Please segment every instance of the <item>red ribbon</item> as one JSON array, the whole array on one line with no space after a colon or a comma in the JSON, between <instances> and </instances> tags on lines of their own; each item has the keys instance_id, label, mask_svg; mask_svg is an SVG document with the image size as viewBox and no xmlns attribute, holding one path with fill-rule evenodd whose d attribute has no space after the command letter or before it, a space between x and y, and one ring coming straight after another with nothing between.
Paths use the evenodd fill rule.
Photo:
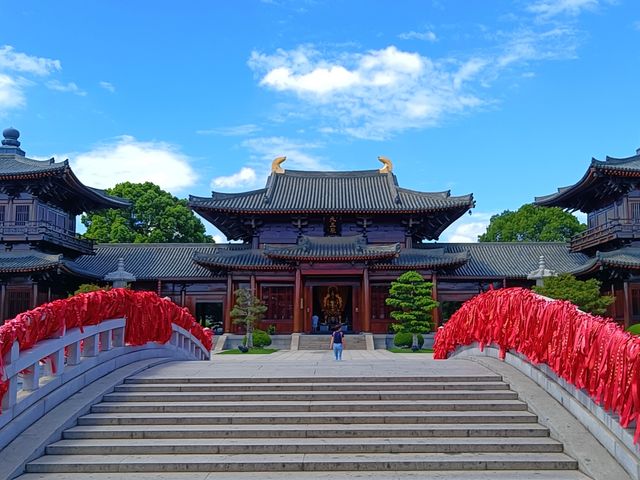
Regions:
<instances>
[{"instance_id":1,"label":"red ribbon","mask_svg":"<svg viewBox=\"0 0 640 480\"><path fill-rule=\"evenodd\" d=\"M569 302L558 300L548 300L527 289L519 288L509 288L484 292L466 302L436 334L434 346L434 358L443 359L460 346L478 343L481 349L486 345L493 344L499 348L501 359L509 349L523 354L534 364L545 363L560 377L579 388L586 390L593 400L605 408L619 415L620 424L625 428L636 421L634 443L640 441L640 338L627 333L616 323L611 320L585 313Z\"/></svg>"}]
</instances>

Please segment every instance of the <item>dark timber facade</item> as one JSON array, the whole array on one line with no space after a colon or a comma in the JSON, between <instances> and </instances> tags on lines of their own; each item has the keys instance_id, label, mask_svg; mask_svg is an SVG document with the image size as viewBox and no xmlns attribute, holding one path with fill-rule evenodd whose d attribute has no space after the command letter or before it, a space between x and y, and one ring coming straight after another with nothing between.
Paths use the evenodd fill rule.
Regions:
<instances>
[{"instance_id":1,"label":"dark timber facade","mask_svg":"<svg viewBox=\"0 0 640 480\"><path fill-rule=\"evenodd\" d=\"M591 219L607 218L609 202L619 211L632 212L637 197L640 222L640 197L631 170L640 178L640 168L630 167L638 158L601 162L625 171L598 186L602 174L586 174L581 183L548 197L537 199L538 203L590 210L590 231L570 243L437 243L444 229L475 206L472 195L453 196L448 192L423 192L401 188L390 161L382 156L383 169L345 172L313 172L283 170L284 158L276 159L264 189L234 194L213 192L210 197L190 197L190 207L238 244L93 244L75 235L75 217L83 211L105 208L127 208L127 202L81 184L66 162L29 160L21 149L17 131L7 128L0 152L0 309L4 319L43 302L67 295L81 283L97 282L118 267L118 259L123 257L125 270L137 277L131 288L152 290L190 309L201 322L214 325L219 331L236 332L229 315L236 288L251 288L269 307L262 328L273 326L277 333L323 333L339 322L350 332L388 333L391 318L385 302L391 282L405 271L416 270L433 283L433 295L441 304L434 314L436 324L445 321L461 302L489 288L532 285L526 276L535 269L542 254L549 269L586 276L607 276L607 287L626 300L617 302L612 314L625 323L633 321L635 283L629 275L640 268L640 253L636 255L631 217L605 228ZM592 235L606 235L608 239L592 243ZM640 321L640 284L637 297Z\"/></svg>"}]
</instances>

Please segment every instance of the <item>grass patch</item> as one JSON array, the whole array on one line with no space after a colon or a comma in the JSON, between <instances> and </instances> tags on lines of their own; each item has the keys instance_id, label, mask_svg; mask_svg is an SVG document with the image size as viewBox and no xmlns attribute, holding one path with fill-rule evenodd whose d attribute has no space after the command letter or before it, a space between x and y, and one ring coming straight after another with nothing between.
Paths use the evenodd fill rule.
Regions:
<instances>
[{"instance_id":1,"label":"grass patch","mask_svg":"<svg viewBox=\"0 0 640 480\"><path fill-rule=\"evenodd\" d=\"M251 348L246 354L270 354L278 351L278 349L262 348ZM245 354L236 348L237 349L224 350L218 354L226 354L230 355L241 354L239 355Z\"/></svg>"},{"instance_id":2,"label":"grass patch","mask_svg":"<svg viewBox=\"0 0 640 480\"><path fill-rule=\"evenodd\" d=\"M388 350L393 353L414 353L418 354L425 353L433 353L433 349L430 348L422 349L415 351L414 351L410 348L399 348L396 347L388 349Z\"/></svg>"}]
</instances>

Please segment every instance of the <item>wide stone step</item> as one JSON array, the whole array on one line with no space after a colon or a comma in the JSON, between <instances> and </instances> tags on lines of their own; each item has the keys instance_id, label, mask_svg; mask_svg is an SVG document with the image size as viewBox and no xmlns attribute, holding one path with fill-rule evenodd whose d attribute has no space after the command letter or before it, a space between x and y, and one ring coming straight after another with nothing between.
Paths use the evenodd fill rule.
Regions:
<instances>
[{"instance_id":1,"label":"wide stone step","mask_svg":"<svg viewBox=\"0 0 640 480\"><path fill-rule=\"evenodd\" d=\"M502 382L502 376L490 374L476 375L431 375L409 376L360 376L304 377L297 376L283 377L265 377L261 376L249 377L211 377L207 378L202 376L194 377L161 377L151 376L147 377L143 375L127 378L124 384L173 384L177 383L196 384L256 383L306 383L310 384L321 383L395 382L407 383L420 382L436 383L457 382Z\"/></svg>"},{"instance_id":2,"label":"wide stone step","mask_svg":"<svg viewBox=\"0 0 640 480\"><path fill-rule=\"evenodd\" d=\"M175 426L157 425L86 425L73 427L63 433L63 439L142 439L239 438L321 438L328 437L357 438L434 437L540 437L547 437L549 433L548 429L535 422L535 418L528 417L531 423L511 423L437 424L389 424L379 423L318 426L314 424L269 424L265 425L245 424L236 424L231 428L227 425L179 425Z\"/></svg>"},{"instance_id":3,"label":"wide stone step","mask_svg":"<svg viewBox=\"0 0 640 480\"><path fill-rule=\"evenodd\" d=\"M497 401L490 404L480 402L476 405L468 403L458 405L460 410L455 410L454 402L444 405L453 409L445 412L438 411L434 412L349 412L345 413L333 412L299 412L294 415L286 412L272 412L267 415L261 412L215 413L184 413L179 415L158 413L146 413L88 414L78 419L78 425L158 425L255 424L336 424L347 423L351 424L366 423L410 424L425 423L458 423L462 422L473 423L519 423L536 421L537 417L526 410L526 404L519 402Z\"/></svg>"},{"instance_id":4,"label":"wide stone step","mask_svg":"<svg viewBox=\"0 0 640 480\"><path fill-rule=\"evenodd\" d=\"M417 438L397 437L392 439L378 438L346 438L329 436L321 438L281 438L275 443L269 439L193 439L160 439L62 440L47 447L46 453L50 455L98 455L127 454L135 455L148 454L290 454L305 453L309 454L328 453L433 453L498 452L534 452L543 453L564 451L561 443L551 439L538 437L524 438L450 438L446 437L432 438Z\"/></svg>"},{"instance_id":5,"label":"wide stone step","mask_svg":"<svg viewBox=\"0 0 640 480\"><path fill-rule=\"evenodd\" d=\"M509 385L503 382L372 382L354 382L344 383L335 381L328 383L249 383L245 384L229 383L214 384L210 383L164 383L160 384L146 383L128 383L115 387L115 392L163 392L167 391L182 392L234 392L239 390L245 391L335 391L356 390L360 391L409 390L509 390Z\"/></svg>"},{"instance_id":6,"label":"wide stone step","mask_svg":"<svg viewBox=\"0 0 640 480\"><path fill-rule=\"evenodd\" d=\"M469 400L465 399L461 401L457 400L444 403L440 400L406 400L384 401L361 401L357 402L347 401L292 401L234 402L117 402L109 401L95 405L91 409L92 413L199 413L210 412L214 413L231 412L288 412L292 413L303 412L376 412L429 411L470 410L484 410L487 405L487 401ZM517 408L522 409L524 404L516 402Z\"/></svg>"},{"instance_id":7,"label":"wide stone step","mask_svg":"<svg viewBox=\"0 0 640 480\"><path fill-rule=\"evenodd\" d=\"M129 401L138 402L190 402L226 402L277 401L286 401L290 400L303 401L342 400L357 402L371 400L434 400L438 401L467 399L472 400L495 400L518 399L517 393L509 390L488 390L430 391L426 390L406 391L349 391L340 391L266 392L170 392L126 392L112 393L105 395L103 401L125 402Z\"/></svg>"},{"instance_id":8,"label":"wide stone step","mask_svg":"<svg viewBox=\"0 0 640 480\"><path fill-rule=\"evenodd\" d=\"M26 471L30 473L45 472L117 472L121 474L132 472L203 472L240 471L245 472L280 471L382 471L409 470L413 471L436 470L497 470L516 469L539 470L565 470L577 468L577 462L562 453L467 453L454 455L438 453L396 453L392 454L305 454L232 455L214 454L200 455L196 454L186 455L177 454L163 455L47 455L35 460L27 465Z\"/></svg>"},{"instance_id":9,"label":"wide stone step","mask_svg":"<svg viewBox=\"0 0 640 480\"><path fill-rule=\"evenodd\" d=\"M365 473L349 471L315 472L304 472L304 477L298 472L215 472L199 473L175 472L163 477L158 472L146 473L127 473L126 480L248 480L299 480L303 478L307 480L350 480L366 478L372 480L425 480L425 478L437 478L449 480L592 480L577 470L543 471L512 470L506 471L493 470L481 471L450 471L444 473L430 472L431 476L427 477L424 472L417 471L387 472L369 471ZM37 473L35 474L24 474L18 480L124 480L120 473L91 473L89 478L86 473Z\"/></svg>"}]
</instances>

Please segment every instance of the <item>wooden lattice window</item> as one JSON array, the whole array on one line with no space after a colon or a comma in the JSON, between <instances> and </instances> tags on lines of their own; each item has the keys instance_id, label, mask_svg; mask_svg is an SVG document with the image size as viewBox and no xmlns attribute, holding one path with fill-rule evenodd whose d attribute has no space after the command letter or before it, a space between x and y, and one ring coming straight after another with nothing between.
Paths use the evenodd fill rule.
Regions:
<instances>
[{"instance_id":1,"label":"wooden lattice window","mask_svg":"<svg viewBox=\"0 0 640 480\"><path fill-rule=\"evenodd\" d=\"M10 289L7 290L7 319L11 319L20 313L29 310L31 307L31 288Z\"/></svg>"},{"instance_id":2,"label":"wooden lattice window","mask_svg":"<svg viewBox=\"0 0 640 480\"><path fill-rule=\"evenodd\" d=\"M631 202L629 203L630 209L630 217L631 219L636 221L640 221L640 202Z\"/></svg>"},{"instance_id":3,"label":"wooden lattice window","mask_svg":"<svg viewBox=\"0 0 640 480\"><path fill-rule=\"evenodd\" d=\"M294 290L293 286L262 286L261 291L261 298L267 307L267 311L265 315L265 320L273 321L284 320L290 321L293 317L293 302Z\"/></svg>"},{"instance_id":4,"label":"wooden lattice window","mask_svg":"<svg viewBox=\"0 0 640 480\"><path fill-rule=\"evenodd\" d=\"M16 225L25 225L29 220L30 205L15 205L15 221Z\"/></svg>"},{"instance_id":5,"label":"wooden lattice window","mask_svg":"<svg viewBox=\"0 0 640 480\"><path fill-rule=\"evenodd\" d=\"M7 208L3 205L1 205L0 208L0 222L4 222L5 220L5 208Z\"/></svg>"}]
</instances>

